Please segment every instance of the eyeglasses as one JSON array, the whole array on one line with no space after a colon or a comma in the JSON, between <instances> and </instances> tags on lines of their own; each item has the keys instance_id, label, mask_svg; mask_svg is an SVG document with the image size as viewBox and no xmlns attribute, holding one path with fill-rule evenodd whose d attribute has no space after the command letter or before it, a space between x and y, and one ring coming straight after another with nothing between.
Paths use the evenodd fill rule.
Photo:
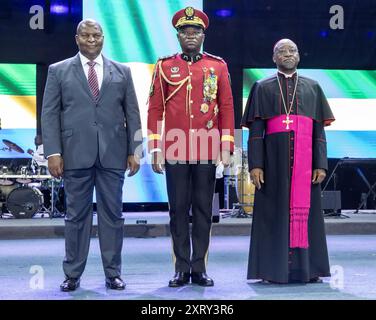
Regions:
<instances>
[{"instance_id":1,"label":"eyeglasses","mask_svg":"<svg viewBox=\"0 0 376 320\"><path fill-rule=\"evenodd\" d=\"M103 35L98 33L99 34L90 34L82 33L84 34L79 34L79 37L83 39L83 40L87 40L91 38L92 36L95 40L99 40L103 38Z\"/></svg>"},{"instance_id":2,"label":"eyeglasses","mask_svg":"<svg viewBox=\"0 0 376 320\"><path fill-rule=\"evenodd\" d=\"M203 32L198 32L200 31L190 33L182 31L179 31L179 35L184 38L192 37L197 38L198 38L203 35Z\"/></svg>"},{"instance_id":3,"label":"eyeglasses","mask_svg":"<svg viewBox=\"0 0 376 320\"><path fill-rule=\"evenodd\" d=\"M298 49L296 48L292 48L288 49L277 49L276 52L277 54L284 55L289 53L294 54L298 53Z\"/></svg>"}]
</instances>

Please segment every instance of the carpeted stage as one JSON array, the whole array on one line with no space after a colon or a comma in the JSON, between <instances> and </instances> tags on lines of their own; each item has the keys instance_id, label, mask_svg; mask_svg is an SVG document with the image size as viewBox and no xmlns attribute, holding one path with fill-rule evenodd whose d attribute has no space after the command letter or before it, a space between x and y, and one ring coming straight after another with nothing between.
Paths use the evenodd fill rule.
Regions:
<instances>
[{"instance_id":1,"label":"carpeted stage","mask_svg":"<svg viewBox=\"0 0 376 320\"><path fill-rule=\"evenodd\" d=\"M213 224L209 255L208 274L215 279L215 287L205 288L191 284L177 289L167 287L168 281L173 274L171 247L168 228L168 217L167 212L126 213L123 254L123 278L127 284L126 290L121 292L106 289L95 226L86 269L81 280L81 287L74 293L63 293L58 289L63 277L61 264L64 254L64 219L36 216L32 219L0 219L0 300L98 300L214 300L245 300L249 299L264 300L296 299L311 300L376 299L376 275L375 271L376 247L376 214L370 210L356 214L349 212L341 212L348 217L329 217L325 219L330 260L332 271L332 278L326 278L322 284L302 284L276 285L247 281L246 274L249 245L249 233L252 219L231 217L221 218L219 223Z\"/></svg>"}]
</instances>

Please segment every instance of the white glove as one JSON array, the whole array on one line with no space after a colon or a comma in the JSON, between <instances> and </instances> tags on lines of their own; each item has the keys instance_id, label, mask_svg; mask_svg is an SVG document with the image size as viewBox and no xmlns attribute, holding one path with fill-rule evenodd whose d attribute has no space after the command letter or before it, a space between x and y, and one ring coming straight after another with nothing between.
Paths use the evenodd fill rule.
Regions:
<instances>
[{"instance_id":1,"label":"white glove","mask_svg":"<svg viewBox=\"0 0 376 320\"><path fill-rule=\"evenodd\" d=\"M218 179L223 178L224 167L222 162L219 162L217 166L216 167L216 179Z\"/></svg>"}]
</instances>

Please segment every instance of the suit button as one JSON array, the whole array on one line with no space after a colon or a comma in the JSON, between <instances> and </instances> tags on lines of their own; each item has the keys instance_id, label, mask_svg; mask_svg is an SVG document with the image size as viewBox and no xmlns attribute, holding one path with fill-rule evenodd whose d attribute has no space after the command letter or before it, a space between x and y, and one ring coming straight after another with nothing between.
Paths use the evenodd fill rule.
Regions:
<instances>
[{"instance_id":1,"label":"suit button","mask_svg":"<svg viewBox=\"0 0 376 320\"><path fill-rule=\"evenodd\" d=\"M193 119L194 117L194 115L189 116Z\"/></svg>"},{"instance_id":2,"label":"suit button","mask_svg":"<svg viewBox=\"0 0 376 320\"><path fill-rule=\"evenodd\" d=\"M97 126L97 122L94 122L93 125L96 126Z\"/></svg>"}]
</instances>

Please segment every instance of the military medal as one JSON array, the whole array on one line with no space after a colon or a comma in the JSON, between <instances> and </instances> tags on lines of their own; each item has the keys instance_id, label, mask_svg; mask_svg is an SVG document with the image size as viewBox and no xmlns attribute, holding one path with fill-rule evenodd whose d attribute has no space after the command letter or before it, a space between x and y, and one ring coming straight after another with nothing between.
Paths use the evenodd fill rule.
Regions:
<instances>
[{"instance_id":1,"label":"military medal","mask_svg":"<svg viewBox=\"0 0 376 320\"><path fill-rule=\"evenodd\" d=\"M209 111L209 107L208 104L204 103L202 105L201 103L200 111L205 114L206 113Z\"/></svg>"},{"instance_id":2,"label":"military medal","mask_svg":"<svg viewBox=\"0 0 376 320\"><path fill-rule=\"evenodd\" d=\"M210 120L207 122L206 128L207 126L207 129L211 129L213 126L213 122L214 121Z\"/></svg>"},{"instance_id":3,"label":"military medal","mask_svg":"<svg viewBox=\"0 0 376 320\"><path fill-rule=\"evenodd\" d=\"M214 114L216 117L219 112L219 109L217 104L214 109Z\"/></svg>"},{"instance_id":4,"label":"military medal","mask_svg":"<svg viewBox=\"0 0 376 320\"><path fill-rule=\"evenodd\" d=\"M207 68L205 67L203 68L204 74L203 92L204 100L208 103L216 99L217 91L217 77L215 74L215 69L211 67L209 70L209 75L206 74Z\"/></svg>"}]
</instances>

